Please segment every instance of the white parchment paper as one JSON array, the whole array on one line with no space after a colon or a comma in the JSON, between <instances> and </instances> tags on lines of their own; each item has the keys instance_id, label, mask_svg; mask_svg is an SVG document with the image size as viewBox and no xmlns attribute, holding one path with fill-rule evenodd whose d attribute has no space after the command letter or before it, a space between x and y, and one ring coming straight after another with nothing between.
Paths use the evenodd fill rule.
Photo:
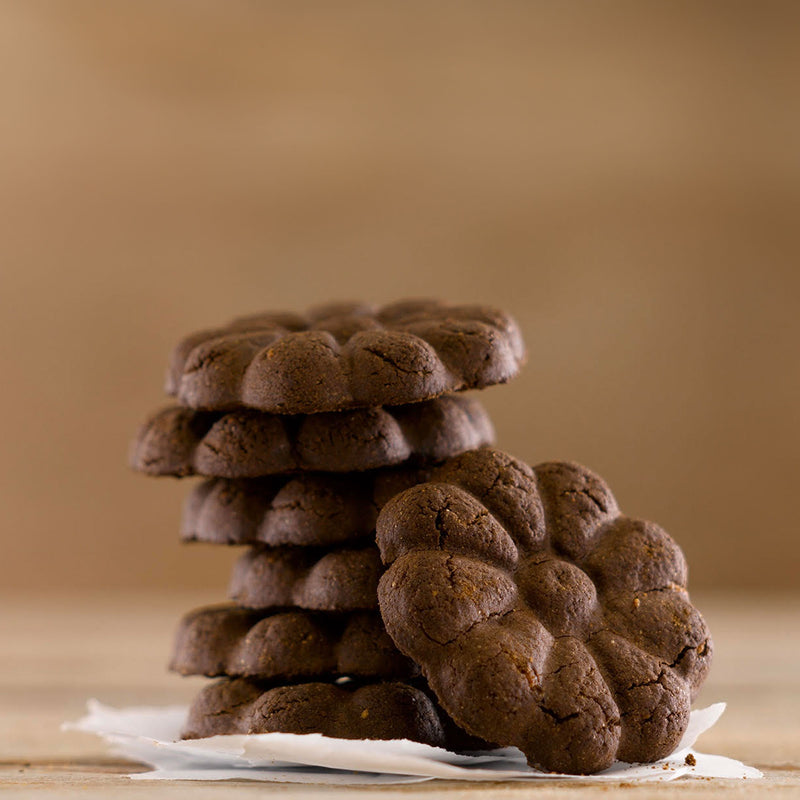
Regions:
<instances>
[{"instance_id":1,"label":"white parchment paper","mask_svg":"<svg viewBox=\"0 0 800 800\"><path fill-rule=\"evenodd\" d=\"M352 784L382 784L409 783L437 779L482 781L568 779L583 781L669 781L685 775L706 778L761 779L760 771L727 757L703 754L692 749L699 735L713 726L725 710L724 702L691 713L689 726L677 749L668 757L654 764L640 765L617 762L604 772L590 776L543 773L528 766L522 753L514 747L469 756L406 740L379 741L334 739L317 734L297 735L279 733L217 736L193 740L178 739L187 714L187 707L136 707L116 709L90 699L86 716L74 723L65 723L63 728L98 734L111 744L117 754L151 765L153 771L129 775L135 780L214 780L237 779L302 783ZM697 763L690 767L685 759L690 752Z\"/></svg>"}]
</instances>

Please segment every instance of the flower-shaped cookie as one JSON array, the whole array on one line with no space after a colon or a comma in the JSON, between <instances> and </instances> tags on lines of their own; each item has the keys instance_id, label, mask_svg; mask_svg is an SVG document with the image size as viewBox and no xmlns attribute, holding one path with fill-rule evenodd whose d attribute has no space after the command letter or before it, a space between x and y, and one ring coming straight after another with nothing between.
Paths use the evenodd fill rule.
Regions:
<instances>
[{"instance_id":1,"label":"flower-shaped cookie","mask_svg":"<svg viewBox=\"0 0 800 800\"><path fill-rule=\"evenodd\" d=\"M318 677L343 676L374 678L412 678L419 674L416 665L398 652L388 636L377 612L332 613L314 612L293 608L265 614L227 604L194 609L182 618L175 640L170 668L184 675L247 677L264 681L310 679Z\"/></svg>"},{"instance_id":2,"label":"flower-shaped cookie","mask_svg":"<svg viewBox=\"0 0 800 800\"><path fill-rule=\"evenodd\" d=\"M181 538L186 541L198 541L222 544L246 544L328 546L351 541L371 535L374 530L378 510L374 502L376 476L371 473L347 476L314 474L234 480L220 478L207 480L195 485L187 497L181 524ZM380 475L394 476L396 472L391 471ZM382 478L382 483L387 483L389 478ZM405 476L405 469L397 474Z\"/></svg>"},{"instance_id":3,"label":"flower-shaped cookie","mask_svg":"<svg viewBox=\"0 0 800 800\"><path fill-rule=\"evenodd\" d=\"M364 471L404 463L437 461L493 442L494 434L488 415L476 399L461 395L447 395L430 401L397 407L383 407L297 416L274 415L248 409L225 412L209 412L174 406L163 409L151 416L140 429L131 449L130 462L134 469L152 475L171 475L179 477L198 474L212 477L249 478L303 471L342 472Z\"/></svg>"},{"instance_id":4,"label":"flower-shaped cookie","mask_svg":"<svg viewBox=\"0 0 800 800\"><path fill-rule=\"evenodd\" d=\"M328 550L306 547L254 547L247 550L234 565L230 585L230 598L243 608L263 610L290 607L326 611L350 611L377 608L377 587L381 566L379 552L373 543L360 546Z\"/></svg>"},{"instance_id":5,"label":"flower-shaped cookie","mask_svg":"<svg viewBox=\"0 0 800 800\"><path fill-rule=\"evenodd\" d=\"M399 650L418 663L445 710L468 732L499 744L519 746L532 765L559 772L592 773L608 767L615 760L649 763L673 751L687 725L691 700L705 678L711 659L711 641L704 622L687 597L687 565L677 544L657 525L623 516L606 484L589 470L571 463L547 463L531 468L497 449L486 448L453 458L435 471L431 480L401 492L384 507L378 519L377 537L382 559L390 567L380 580L379 598L384 624Z\"/></svg>"},{"instance_id":6,"label":"flower-shaped cookie","mask_svg":"<svg viewBox=\"0 0 800 800\"><path fill-rule=\"evenodd\" d=\"M511 316L490 307L449 305L430 299L394 303L380 308L358 303L343 303L313 308L304 316L282 313L268 313L237 319L224 328L200 331L185 338L173 351L166 382L167 393L177 396L182 404L197 409L224 410L243 406L280 414L307 414L354 408L406 404L469 388L479 388L507 381L517 373L526 353L519 330Z\"/></svg>"},{"instance_id":7,"label":"flower-shaped cookie","mask_svg":"<svg viewBox=\"0 0 800 800\"><path fill-rule=\"evenodd\" d=\"M203 738L216 735L281 732L299 734L320 733L326 736L350 739L407 739L437 746L449 745L447 720L427 694L417 687L401 682L353 682L344 684L320 681L279 686L240 678L219 680L205 687L197 696L191 705L182 738Z\"/></svg>"}]
</instances>

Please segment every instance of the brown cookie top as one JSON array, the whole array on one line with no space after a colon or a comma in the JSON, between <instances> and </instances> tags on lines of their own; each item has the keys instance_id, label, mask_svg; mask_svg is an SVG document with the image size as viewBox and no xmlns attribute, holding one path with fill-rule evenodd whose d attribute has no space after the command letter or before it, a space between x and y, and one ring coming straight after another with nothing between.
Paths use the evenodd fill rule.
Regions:
<instances>
[{"instance_id":1,"label":"brown cookie top","mask_svg":"<svg viewBox=\"0 0 800 800\"><path fill-rule=\"evenodd\" d=\"M166 408L153 415L140 429L131 449L130 463L134 469L152 475L190 476L195 474L229 478L249 478L300 471L343 472L360 471L399 464L408 460L435 461L491 443L495 434L488 416L477 400L463 396L445 396L430 401L399 407L374 408L300 416L280 416L243 408L229 412L204 412L178 406Z\"/></svg>"},{"instance_id":2,"label":"brown cookie top","mask_svg":"<svg viewBox=\"0 0 800 800\"><path fill-rule=\"evenodd\" d=\"M508 314L484 305L449 305L435 300L412 300L379 307L358 303L341 303L311 308L306 314L266 313L236 319L225 327L200 331L182 340L172 353L165 390L189 408L225 410L244 406L278 414L309 414L354 408L405 404L430 399L445 393L505 382L516 375L526 353L517 324Z\"/></svg>"},{"instance_id":3,"label":"brown cookie top","mask_svg":"<svg viewBox=\"0 0 800 800\"><path fill-rule=\"evenodd\" d=\"M677 544L658 525L622 516L607 485L591 471L572 463L545 463L533 469L502 452L489 448L455 457L434 472L432 481L407 489L385 505L377 523L377 540L387 569L379 585L380 609L387 629L399 650L418 663L444 708L470 733L523 750L531 764L558 772L589 773L606 768L615 760L650 762L671 753L687 725L691 699L702 684L710 664L711 642L705 623L687 598L687 565Z\"/></svg>"},{"instance_id":4,"label":"brown cookie top","mask_svg":"<svg viewBox=\"0 0 800 800\"><path fill-rule=\"evenodd\" d=\"M240 678L219 680L205 687L193 701L182 736L186 739L201 738L215 735L268 733L277 732L300 734L318 733L335 738L384 740L405 739L459 751L491 749L492 745L469 735L459 728L424 690L412 684L397 682L317 682L275 687L258 681Z\"/></svg>"},{"instance_id":5,"label":"brown cookie top","mask_svg":"<svg viewBox=\"0 0 800 800\"><path fill-rule=\"evenodd\" d=\"M294 610L266 615L232 605L219 605L192 610L182 618L175 639L170 669L185 675L245 677L266 680L290 680L332 676L407 678L418 675L418 668L406 657L399 653L386 632L379 614L375 612L357 612L349 614L335 614Z\"/></svg>"},{"instance_id":6,"label":"brown cookie top","mask_svg":"<svg viewBox=\"0 0 800 800\"><path fill-rule=\"evenodd\" d=\"M377 585L382 568L379 553L373 543L359 547L327 551L304 547L254 547L245 552L235 563L230 584L230 597L240 606L252 609L268 609L290 607L323 611L348 611L378 608Z\"/></svg>"}]
</instances>

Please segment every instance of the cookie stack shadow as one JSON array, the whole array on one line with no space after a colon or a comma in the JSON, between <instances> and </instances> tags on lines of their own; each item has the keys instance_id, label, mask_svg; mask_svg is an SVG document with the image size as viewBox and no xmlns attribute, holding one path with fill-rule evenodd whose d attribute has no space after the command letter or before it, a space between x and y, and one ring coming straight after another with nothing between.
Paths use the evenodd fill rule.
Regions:
<instances>
[{"instance_id":1,"label":"cookie stack shadow","mask_svg":"<svg viewBox=\"0 0 800 800\"><path fill-rule=\"evenodd\" d=\"M180 621L170 668L184 675L202 675L218 679L203 688L192 704L184 734L186 738L235 733L319 733L343 738L406 739L458 749L485 745L461 731L438 704L415 663L398 651L384 626L378 606L378 582L383 569L374 533L380 508L402 490L424 481L438 462L493 443L492 423L476 398L458 392L504 382L516 374L525 352L515 323L506 315L489 308L414 301L377 308L354 303L320 307L304 315L268 314L240 319L225 327L190 335L175 348L168 372L167 390L178 402L154 414L141 428L132 446L131 465L148 475L198 478L186 499L180 535L184 541L246 547L233 569L228 603L191 611Z\"/></svg>"}]
</instances>

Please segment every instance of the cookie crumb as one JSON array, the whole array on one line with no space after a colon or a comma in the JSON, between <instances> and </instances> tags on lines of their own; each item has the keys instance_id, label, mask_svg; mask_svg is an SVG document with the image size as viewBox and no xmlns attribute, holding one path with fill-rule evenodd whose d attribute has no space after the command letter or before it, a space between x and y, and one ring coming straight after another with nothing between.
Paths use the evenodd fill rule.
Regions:
<instances>
[{"instance_id":1,"label":"cookie crumb","mask_svg":"<svg viewBox=\"0 0 800 800\"><path fill-rule=\"evenodd\" d=\"M365 708L361 713L361 715L360 715L362 719L366 719L369 715L369 710Z\"/></svg>"},{"instance_id":2,"label":"cookie crumb","mask_svg":"<svg viewBox=\"0 0 800 800\"><path fill-rule=\"evenodd\" d=\"M690 753L686 755L685 759L685 763L688 765L693 767L696 766L696 760L695 756L691 753Z\"/></svg>"}]
</instances>

